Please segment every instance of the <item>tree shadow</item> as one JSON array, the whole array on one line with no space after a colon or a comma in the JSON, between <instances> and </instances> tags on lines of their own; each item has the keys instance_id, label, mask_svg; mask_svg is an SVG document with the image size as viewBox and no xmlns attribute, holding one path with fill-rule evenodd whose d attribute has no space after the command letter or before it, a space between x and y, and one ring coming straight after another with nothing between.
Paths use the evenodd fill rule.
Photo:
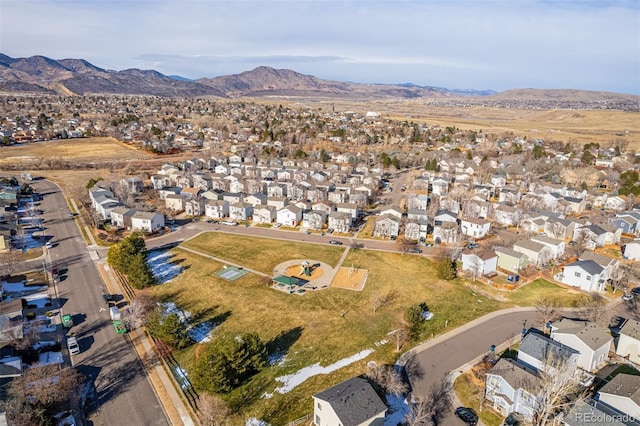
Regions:
<instances>
[{"instance_id":1,"label":"tree shadow","mask_svg":"<svg viewBox=\"0 0 640 426\"><path fill-rule=\"evenodd\" d=\"M424 375L424 370L420 364L415 353L408 353L404 364L402 367L401 373L404 381L409 384L410 389L411 387L411 383L423 379Z\"/></svg>"},{"instance_id":2,"label":"tree shadow","mask_svg":"<svg viewBox=\"0 0 640 426\"><path fill-rule=\"evenodd\" d=\"M270 356L275 356L284 357L292 346L298 341L301 336L304 328L299 326L283 332L282 332L277 336L266 344L267 350Z\"/></svg>"}]
</instances>

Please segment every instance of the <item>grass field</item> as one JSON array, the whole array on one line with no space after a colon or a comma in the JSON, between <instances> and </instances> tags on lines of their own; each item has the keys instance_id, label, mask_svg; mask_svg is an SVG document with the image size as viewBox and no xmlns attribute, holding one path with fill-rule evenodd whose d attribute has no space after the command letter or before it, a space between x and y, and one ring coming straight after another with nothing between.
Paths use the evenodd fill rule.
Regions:
<instances>
[{"instance_id":1,"label":"grass field","mask_svg":"<svg viewBox=\"0 0 640 426\"><path fill-rule=\"evenodd\" d=\"M113 160L132 160L152 158L150 154L138 150L108 137L94 137L30 143L25 145L5 147L1 148L0 167L4 164L20 162L26 165L39 163L54 158L83 162L99 162Z\"/></svg>"},{"instance_id":2,"label":"grass field","mask_svg":"<svg viewBox=\"0 0 640 426\"><path fill-rule=\"evenodd\" d=\"M363 292L335 289L307 293L303 296L291 295L271 289L261 278L253 274L230 283L213 275L222 264L177 248L174 259L189 268L171 282L154 288L154 292L164 299L169 299L202 320L213 319L221 323L215 332L232 334L249 331L258 333L272 351L278 346L287 360L281 365L275 365L258 374L248 383L225 396L229 404L244 416L252 415L275 424L284 424L312 411L311 395L350 377L364 373L365 362L372 359L384 363L392 363L396 360L395 346L387 334L398 326L407 307L424 300L435 315L433 319L424 323L419 339L440 333L500 307L499 303L474 294L460 281L445 282L435 279L433 264L422 257L362 250L351 250L344 263L368 269L369 276ZM280 262L294 258L311 258L335 265L343 249L329 246L209 233L183 244L189 247L243 266L268 273ZM287 394L274 393L276 377L294 372L319 362L323 367L367 349L376 349L369 357L327 375L313 376ZM373 293L395 292L394 302L373 313L371 300ZM197 344L175 356L187 371L192 367L197 351ZM386 345L375 345L383 339L390 340ZM273 394L272 398L260 398L264 393Z\"/></svg>"},{"instance_id":3,"label":"grass field","mask_svg":"<svg viewBox=\"0 0 640 426\"><path fill-rule=\"evenodd\" d=\"M585 297L585 294L576 290L567 289L542 279L537 279L529 283L512 292L504 294L505 300L519 306L531 306L535 305L536 301L543 298L557 302L559 306L570 307L575 307L577 303Z\"/></svg>"}]
</instances>

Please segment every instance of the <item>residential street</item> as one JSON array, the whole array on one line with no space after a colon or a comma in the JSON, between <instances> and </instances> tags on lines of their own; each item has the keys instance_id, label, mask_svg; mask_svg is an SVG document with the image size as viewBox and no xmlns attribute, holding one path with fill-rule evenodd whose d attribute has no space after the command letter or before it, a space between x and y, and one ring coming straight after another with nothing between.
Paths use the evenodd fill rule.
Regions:
<instances>
[{"instance_id":1,"label":"residential street","mask_svg":"<svg viewBox=\"0 0 640 426\"><path fill-rule=\"evenodd\" d=\"M72 314L75 324L70 332L76 334L81 352L71 358L72 363L81 371L95 380L100 405L89 419L91 425L165 425L169 424L133 348L124 335L117 334L111 324L106 304L103 299L104 285L74 219L68 216L69 211L64 195L56 185L46 180L32 181L32 187L40 194L44 196L41 202L47 235L54 244L47 256L46 268L56 267L62 276L53 293L57 293L62 313ZM41 258L21 265L23 270L44 268Z\"/></svg>"}]
</instances>

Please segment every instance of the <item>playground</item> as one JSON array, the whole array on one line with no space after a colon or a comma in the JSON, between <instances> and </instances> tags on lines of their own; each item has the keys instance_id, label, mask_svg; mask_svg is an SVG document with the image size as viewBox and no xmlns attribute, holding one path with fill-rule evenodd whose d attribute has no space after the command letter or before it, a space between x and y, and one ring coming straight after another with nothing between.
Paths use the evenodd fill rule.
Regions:
<instances>
[{"instance_id":1,"label":"playground","mask_svg":"<svg viewBox=\"0 0 640 426\"><path fill-rule=\"evenodd\" d=\"M273 288L288 293L301 295L308 291L314 291L324 289L331 287L358 291L362 291L366 282L368 275L368 271L354 266L334 268L320 261L296 259L290 261L284 262L274 268L273 273Z\"/></svg>"}]
</instances>

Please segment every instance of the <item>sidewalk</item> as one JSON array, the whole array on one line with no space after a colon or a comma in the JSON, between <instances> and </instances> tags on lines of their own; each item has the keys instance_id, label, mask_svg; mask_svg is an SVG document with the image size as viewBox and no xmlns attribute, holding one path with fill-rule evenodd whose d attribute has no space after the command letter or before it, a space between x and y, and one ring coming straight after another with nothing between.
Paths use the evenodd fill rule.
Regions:
<instances>
[{"instance_id":1,"label":"sidewalk","mask_svg":"<svg viewBox=\"0 0 640 426\"><path fill-rule=\"evenodd\" d=\"M128 332L127 337L133 345L140 360L147 374L156 395L161 403L168 418L173 425L177 425L194 426L195 424L191 416L190 411L181 398L172 380L167 373L161 361L155 353L151 344L142 329L136 329ZM97 265L104 282L109 292L113 294L123 294L119 285L113 274L107 265L102 263Z\"/></svg>"}]
</instances>

